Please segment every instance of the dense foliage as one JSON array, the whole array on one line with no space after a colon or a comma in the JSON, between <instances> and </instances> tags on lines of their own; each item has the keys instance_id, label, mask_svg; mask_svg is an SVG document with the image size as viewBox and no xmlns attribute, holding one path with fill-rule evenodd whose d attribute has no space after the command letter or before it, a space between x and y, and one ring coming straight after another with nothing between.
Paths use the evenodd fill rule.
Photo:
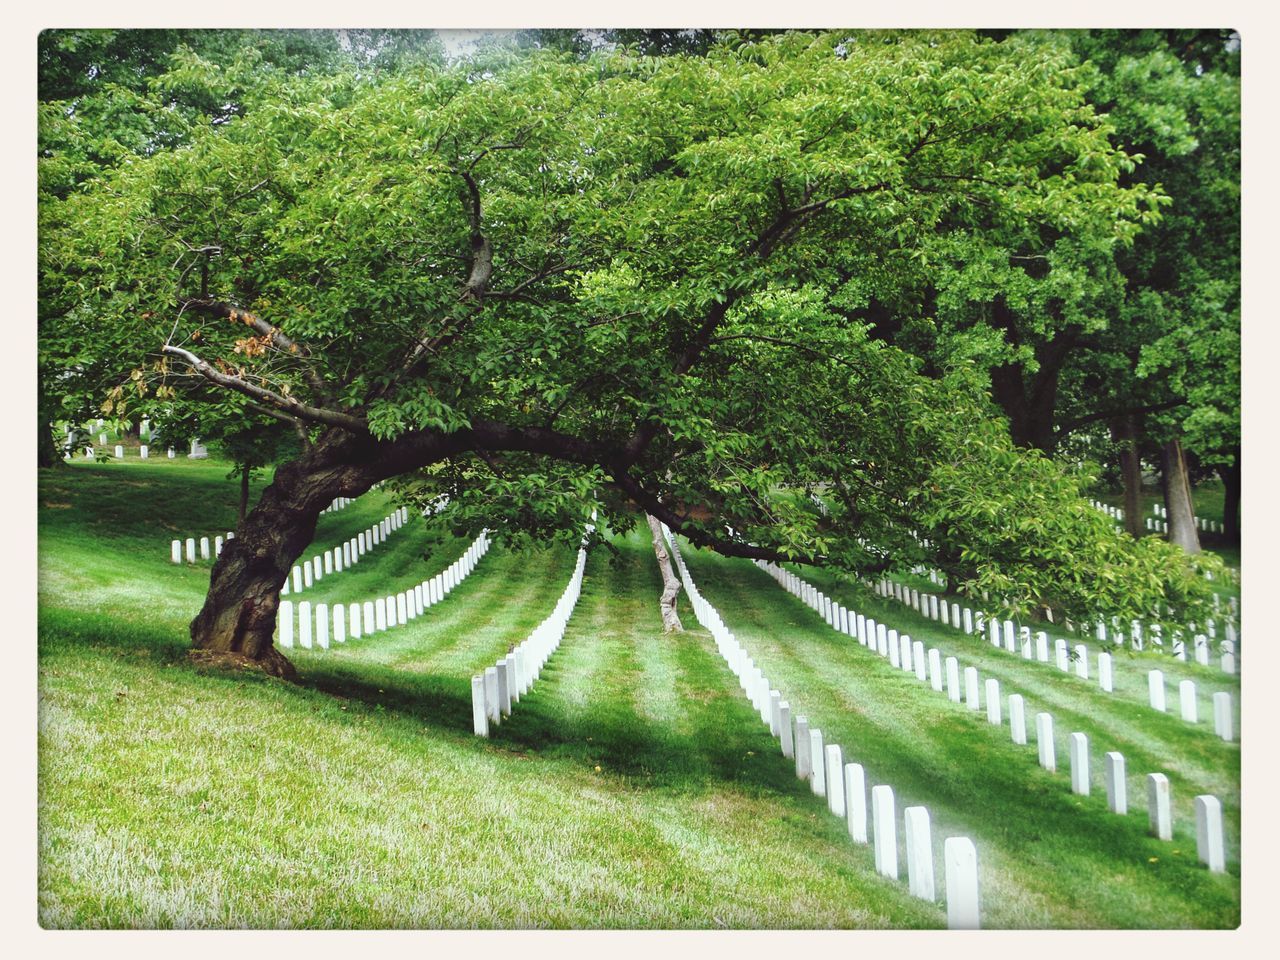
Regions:
<instances>
[{"instance_id":1,"label":"dense foliage","mask_svg":"<svg viewBox=\"0 0 1280 960\"><path fill-rule=\"evenodd\" d=\"M698 55L646 57L620 47L577 56L511 47L456 64L415 63L381 73L354 71L237 73L241 112L189 126L180 145L136 152L46 204L41 281L58 294L81 347L131 362L129 386L112 397L117 415L215 391L307 431L317 450L410 478L413 496L450 489L456 526L504 523L513 534L574 537L596 498L615 523L639 506L722 553L799 558L867 573L931 558L968 586L1079 618L1154 616L1168 601L1193 618L1207 588L1193 566L1165 543L1128 541L1077 497L1079 481L1045 458L1017 451L987 402L985 367L962 349L922 360L879 334L869 308L928 325L911 300L929 277L964 275L965 284L1017 285L1003 264L1020 255L1062 257L1057 294L1063 303L1093 303L1087 263L1114 256L1157 219L1164 194L1145 182L1121 182L1135 167L1087 102L1089 75L1067 45L1019 35L997 42L964 34L911 32L726 38ZM230 71L189 51L154 86L220 89ZM1028 316L1044 296L1042 284L1023 296ZM341 436L359 438L359 454L347 454Z\"/></svg>"}]
</instances>

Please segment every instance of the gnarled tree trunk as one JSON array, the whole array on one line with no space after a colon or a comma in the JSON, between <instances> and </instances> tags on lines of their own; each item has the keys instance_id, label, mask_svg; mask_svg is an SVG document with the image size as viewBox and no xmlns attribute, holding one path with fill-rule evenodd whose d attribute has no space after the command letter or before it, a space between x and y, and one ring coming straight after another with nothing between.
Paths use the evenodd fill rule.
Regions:
<instances>
[{"instance_id":1,"label":"gnarled tree trunk","mask_svg":"<svg viewBox=\"0 0 1280 960\"><path fill-rule=\"evenodd\" d=\"M665 633L682 632L683 628L677 612L677 598L681 588L681 583L674 572L661 528L661 522L646 512L646 517L652 536L653 545L663 583L663 589L660 599L660 610Z\"/></svg>"},{"instance_id":2,"label":"gnarled tree trunk","mask_svg":"<svg viewBox=\"0 0 1280 960\"><path fill-rule=\"evenodd\" d=\"M1169 542L1177 544L1189 553L1197 553L1201 550L1194 520L1194 511L1188 471L1184 452L1179 440L1175 438L1165 444L1162 451L1165 501L1169 528L1168 535Z\"/></svg>"}]
</instances>

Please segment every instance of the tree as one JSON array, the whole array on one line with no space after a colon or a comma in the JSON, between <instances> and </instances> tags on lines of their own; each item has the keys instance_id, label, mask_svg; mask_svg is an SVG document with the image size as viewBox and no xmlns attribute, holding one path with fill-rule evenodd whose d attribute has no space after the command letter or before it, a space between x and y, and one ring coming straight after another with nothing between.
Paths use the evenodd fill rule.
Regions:
<instances>
[{"instance_id":1,"label":"tree","mask_svg":"<svg viewBox=\"0 0 1280 960\"><path fill-rule=\"evenodd\" d=\"M997 44L962 34L785 34L687 56L648 58L617 49L574 60L548 51L493 50L449 69L426 65L368 82L351 75L275 79L245 115L194 131L186 146L108 170L92 188L68 197L46 260L66 295L131 346L142 390L184 390L191 376L308 430L314 443L278 471L215 565L208 597L191 630L197 649L291 671L272 643L279 589L326 503L401 476L407 497L451 492L448 519L458 528L502 525L508 534L575 539L594 506L616 528L640 510L727 556L812 561L867 574L937 559L973 592L990 590L1024 611L1044 605L1080 619L1195 611L1211 561L1185 561L1164 544L1123 542L1078 496L1079 482L1045 459L1018 453L991 419L982 381L963 363L926 378L916 358L875 338L849 311L900 296L944 227L979 237L1019 229L1132 235L1154 204L1150 190L1115 182L1127 163L1085 106L1067 53L1016 38Z\"/></svg>"}]
</instances>

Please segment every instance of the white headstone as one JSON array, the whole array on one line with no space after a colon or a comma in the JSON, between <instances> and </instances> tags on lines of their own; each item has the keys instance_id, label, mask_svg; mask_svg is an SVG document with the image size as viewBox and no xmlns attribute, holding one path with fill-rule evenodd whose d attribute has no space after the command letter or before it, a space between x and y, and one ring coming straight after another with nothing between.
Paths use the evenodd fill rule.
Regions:
<instances>
[{"instance_id":1,"label":"white headstone","mask_svg":"<svg viewBox=\"0 0 1280 960\"><path fill-rule=\"evenodd\" d=\"M979 677L975 667L966 667L964 672L965 702L968 709L976 711L981 709Z\"/></svg>"},{"instance_id":2,"label":"white headstone","mask_svg":"<svg viewBox=\"0 0 1280 960\"><path fill-rule=\"evenodd\" d=\"M955 657L948 657L945 662L946 666L947 692L950 700L957 703L961 702L961 691L960 687L958 662Z\"/></svg>"},{"instance_id":3,"label":"white headstone","mask_svg":"<svg viewBox=\"0 0 1280 960\"><path fill-rule=\"evenodd\" d=\"M377 624L375 605L373 601L364 601L362 605L362 610L364 629L365 635L370 635L376 632L380 629Z\"/></svg>"},{"instance_id":4,"label":"white headstone","mask_svg":"<svg viewBox=\"0 0 1280 960\"><path fill-rule=\"evenodd\" d=\"M1210 661L1208 639L1205 635L1196 635L1194 639L1196 661L1202 665L1208 666Z\"/></svg>"},{"instance_id":5,"label":"white headstone","mask_svg":"<svg viewBox=\"0 0 1280 960\"><path fill-rule=\"evenodd\" d=\"M486 710L489 721L494 724L500 724L502 715L498 671L496 667L487 667L484 672Z\"/></svg>"},{"instance_id":6,"label":"white headstone","mask_svg":"<svg viewBox=\"0 0 1280 960\"><path fill-rule=\"evenodd\" d=\"M186 553L186 559L188 563L196 563L196 557L195 538L187 538L185 543Z\"/></svg>"},{"instance_id":7,"label":"white headstone","mask_svg":"<svg viewBox=\"0 0 1280 960\"><path fill-rule=\"evenodd\" d=\"M927 809L921 805L904 809L904 836L906 849L909 891L912 895L933 902L935 898L934 866L932 855L930 820Z\"/></svg>"},{"instance_id":8,"label":"white headstone","mask_svg":"<svg viewBox=\"0 0 1280 960\"><path fill-rule=\"evenodd\" d=\"M485 681L483 675L472 676L473 731L475 735L488 737L488 719L485 707Z\"/></svg>"},{"instance_id":9,"label":"white headstone","mask_svg":"<svg viewBox=\"0 0 1280 960\"><path fill-rule=\"evenodd\" d=\"M313 584L313 570L310 563L305 561L301 564L302 574L302 584L304 588L310 588Z\"/></svg>"},{"instance_id":10,"label":"white headstone","mask_svg":"<svg viewBox=\"0 0 1280 960\"><path fill-rule=\"evenodd\" d=\"M895 668L900 668L901 664L899 638L895 630L889 630L886 641L887 645L887 652L889 659L890 665Z\"/></svg>"},{"instance_id":11,"label":"white headstone","mask_svg":"<svg viewBox=\"0 0 1280 960\"><path fill-rule=\"evenodd\" d=\"M149 451L147 445L140 445L140 449L139 451L141 459L149 459Z\"/></svg>"},{"instance_id":12,"label":"white headstone","mask_svg":"<svg viewBox=\"0 0 1280 960\"><path fill-rule=\"evenodd\" d=\"M220 536L215 536L214 543L214 557L220 557L224 545L223 537L219 535Z\"/></svg>"},{"instance_id":13,"label":"white headstone","mask_svg":"<svg viewBox=\"0 0 1280 960\"><path fill-rule=\"evenodd\" d=\"M819 796L825 796L826 791L825 774L825 757L822 731L816 728L809 731L810 747L810 764L811 768L810 779L812 792Z\"/></svg>"},{"instance_id":14,"label":"white headstone","mask_svg":"<svg viewBox=\"0 0 1280 960\"><path fill-rule=\"evenodd\" d=\"M963 611L963 631L967 634L973 634L973 624L972 611L966 606Z\"/></svg>"},{"instance_id":15,"label":"white headstone","mask_svg":"<svg viewBox=\"0 0 1280 960\"><path fill-rule=\"evenodd\" d=\"M285 600L279 603L277 616L280 644L281 648L292 648L294 639L293 602Z\"/></svg>"},{"instance_id":16,"label":"white headstone","mask_svg":"<svg viewBox=\"0 0 1280 960\"><path fill-rule=\"evenodd\" d=\"M1036 715L1036 727L1038 754L1039 763L1041 767L1052 772L1056 770L1055 747L1053 737L1053 722L1050 714L1042 712Z\"/></svg>"},{"instance_id":17,"label":"white headstone","mask_svg":"<svg viewBox=\"0 0 1280 960\"><path fill-rule=\"evenodd\" d=\"M831 775L826 778L828 808L832 814L843 818L846 814L843 776L840 775L844 765L841 747L836 744L826 745L824 771L830 771Z\"/></svg>"},{"instance_id":18,"label":"white headstone","mask_svg":"<svg viewBox=\"0 0 1280 960\"><path fill-rule=\"evenodd\" d=\"M1147 776L1149 815L1149 827L1151 834L1162 840L1172 840L1171 792L1169 782L1166 776L1160 773L1152 773Z\"/></svg>"},{"instance_id":19,"label":"white headstone","mask_svg":"<svg viewBox=\"0 0 1280 960\"><path fill-rule=\"evenodd\" d=\"M315 636L317 645L323 649L329 649L329 611L327 603L317 603L315 610Z\"/></svg>"},{"instance_id":20,"label":"white headstone","mask_svg":"<svg viewBox=\"0 0 1280 960\"><path fill-rule=\"evenodd\" d=\"M895 803L892 788L888 785L877 785L871 789L874 854L876 872L894 879L898 877Z\"/></svg>"},{"instance_id":21,"label":"white headstone","mask_svg":"<svg viewBox=\"0 0 1280 960\"><path fill-rule=\"evenodd\" d=\"M806 716L800 715L795 718L795 750L796 772L797 778L804 780L809 779L811 772L811 759L812 755L810 746L808 722Z\"/></svg>"},{"instance_id":22,"label":"white headstone","mask_svg":"<svg viewBox=\"0 0 1280 960\"><path fill-rule=\"evenodd\" d=\"M1112 659L1110 653L1100 652L1098 655L1098 669L1100 686L1102 690L1109 693L1113 692Z\"/></svg>"},{"instance_id":23,"label":"white headstone","mask_svg":"<svg viewBox=\"0 0 1280 960\"><path fill-rule=\"evenodd\" d=\"M361 614L361 604L352 602L348 606L348 619L350 631L350 635L352 639L360 639L362 635Z\"/></svg>"},{"instance_id":24,"label":"white headstone","mask_svg":"<svg viewBox=\"0 0 1280 960\"><path fill-rule=\"evenodd\" d=\"M398 623L402 624L408 622L408 609L407 598L404 591L396 595L395 603L397 620Z\"/></svg>"},{"instance_id":25,"label":"white headstone","mask_svg":"<svg viewBox=\"0 0 1280 960\"><path fill-rule=\"evenodd\" d=\"M1213 694L1214 727L1215 733L1225 741L1233 741L1233 725L1232 698L1230 693L1224 691Z\"/></svg>"},{"instance_id":26,"label":"white headstone","mask_svg":"<svg viewBox=\"0 0 1280 960\"><path fill-rule=\"evenodd\" d=\"M937 692L942 692L944 688L942 665L940 652L935 648L930 648L928 652L928 662L930 683L933 689Z\"/></svg>"},{"instance_id":27,"label":"white headstone","mask_svg":"<svg viewBox=\"0 0 1280 960\"><path fill-rule=\"evenodd\" d=\"M779 691L775 690L769 690L769 725L771 735L777 737L781 736L781 696Z\"/></svg>"},{"instance_id":28,"label":"white headstone","mask_svg":"<svg viewBox=\"0 0 1280 960\"><path fill-rule=\"evenodd\" d=\"M1023 745L1027 744L1025 725L1025 711L1024 698L1017 694L1013 694L1008 697L1012 741L1016 744Z\"/></svg>"},{"instance_id":29,"label":"white headstone","mask_svg":"<svg viewBox=\"0 0 1280 960\"><path fill-rule=\"evenodd\" d=\"M1033 650L1031 633L1029 627L1022 626L1019 630L1022 657L1029 660L1033 658Z\"/></svg>"},{"instance_id":30,"label":"white headstone","mask_svg":"<svg viewBox=\"0 0 1280 960\"><path fill-rule=\"evenodd\" d=\"M912 642L910 636L906 634L902 634L898 637L899 655L898 659L900 668L908 672L912 670Z\"/></svg>"},{"instance_id":31,"label":"white headstone","mask_svg":"<svg viewBox=\"0 0 1280 960\"><path fill-rule=\"evenodd\" d=\"M1158 670L1153 670L1148 673L1149 689L1149 700L1151 707L1162 712L1166 710L1164 679L1162 671Z\"/></svg>"},{"instance_id":32,"label":"white headstone","mask_svg":"<svg viewBox=\"0 0 1280 960\"><path fill-rule=\"evenodd\" d=\"M863 767L856 763L847 763L844 768L844 789L848 830L853 841L864 844L868 842L865 773Z\"/></svg>"},{"instance_id":33,"label":"white headstone","mask_svg":"<svg viewBox=\"0 0 1280 960\"><path fill-rule=\"evenodd\" d=\"M1071 771L1071 788L1073 793L1080 795L1089 795L1090 789L1088 739L1083 732L1073 732L1069 738L1069 751Z\"/></svg>"},{"instance_id":34,"label":"white headstone","mask_svg":"<svg viewBox=\"0 0 1280 960\"><path fill-rule=\"evenodd\" d=\"M1076 657L1075 666L1077 676L1086 680L1089 678L1088 665L1089 661L1086 646L1082 644L1078 644L1075 648Z\"/></svg>"},{"instance_id":35,"label":"white headstone","mask_svg":"<svg viewBox=\"0 0 1280 960\"><path fill-rule=\"evenodd\" d=\"M309 601L301 601L298 605L298 640L301 647L308 650L312 647L312 616L311 605Z\"/></svg>"},{"instance_id":36,"label":"white headstone","mask_svg":"<svg viewBox=\"0 0 1280 960\"><path fill-rule=\"evenodd\" d=\"M779 723L781 747L781 752L785 758L794 758L794 737L790 706L788 702L782 701L779 705Z\"/></svg>"},{"instance_id":37,"label":"white headstone","mask_svg":"<svg viewBox=\"0 0 1280 960\"><path fill-rule=\"evenodd\" d=\"M176 455L175 451L173 447L167 447L167 459L175 459Z\"/></svg>"},{"instance_id":38,"label":"white headstone","mask_svg":"<svg viewBox=\"0 0 1280 960\"><path fill-rule=\"evenodd\" d=\"M379 631L385 631L388 627L388 620L386 602L385 597L377 597L374 602L374 615L375 629Z\"/></svg>"},{"instance_id":39,"label":"white headstone","mask_svg":"<svg viewBox=\"0 0 1280 960\"><path fill-rule=\"evenodd\" d=\"M301 567L294 565L291 570L292 586L292 591L297 592L303 588L303 581Z\"/></svg>"},{"instance_id":40,"label":"white headstone","mask_svg":"<svg viewBox=\"0 0 1280 960\"><path fill-rule=\"evenodd\" d=\"M176 539L171 541L171 559L173 563L178 564L182 562L182 545L180 540Z\"/></svg>"},{"instance_id":41,"label":"white headstone","mask_svg":"<svg viewBox=\"0 0 1280 960\"><path fill-rule=\"evenodd\" d=\"M988 677L985 681L985 691L988 722L994 725L1000 725L1002 721L1001 714L1001 704L998 679Z\"/></svg>"},{"instance_id":42,"label":"white headstone","mask_svg":"<svg viewBox=\"0 0 1280 960\"><path fill-rule=\"evenodd\" d=\"M333 639L335 643L344 643L346 639L346 623L345 608L340 602L333 606L331 615L332 619L332 629Z\"/></svg>"},{"instance_id":43,"label":"white headstone","mask_svg":"<svg viewBox=\"0 0 1280 960\"><path fill-rule=\"evenodd\" d=\"M1056 665L1058 669L1064 672L1068 672L1070 668L1069 662L1070 660L1067 641L1062 638L1055 639L1055 653Z\"/></svg>"},{"instance_id":44,"label":"white headstone","mask_svg":"<svg viewBox=\"0 0 1280 960\"><path fill-rule=\"evenodd\" d=\"M1105 753L1105 778L1108 808L1114 813L1123 815L1127 813L1127 788L1125 766L1125 761L1122 754L1113 751Z\"/></svg>"},{"instance_id":45,"label":"white headstone","mask_svg":"<svg viewBox=\"0 0 1280 960\"><path fill-rule=\"evenodd\" d=\"M1198 722L1197 706L1195 684L1190 680L1182 680L1179 685L1180 705L1182 719L1187 722L1194 723Z\"/></svg>"},{"instance_id":46,"label":"white headstone","mask_svg":"<svg viewBox=\"0 0 1280 960\"><path fill-rule=\"evenodd\" d=\"M1036 656L1038 661L1043 662L1048 662L1049 657L1048 650L1048 634L1044 631L1039 631L1035 634L1036 650Z\"/></svg>"},{"instance_id":47,"label":"white headstone","mask_svg":"<svg viewBox=\"0 0 1280 960\"><path fill-rule=\"evenodd\" d=\"M1197 830L1197 848L1198 858L1213 872L1225 872L1225 850L1222 813L1220 801L1216 797L1209 795L1197 795L1194 800Z\"/></svg>"},{"instance_id":48,"label":"white headstone","mask_svg":"<svg viewBox=\"0 0 1280 960\"><path fill-rule=\"evenodd\" d=\"M912 646L912 659L916 677L921 682L927 682L928 678L928 668L925 655L923 643L920 641L913 641Z\"/></svg>"},{"instance_id":49,"label":"white headstone","mask_svg":"<svg viewBox=\"0 0 1280 960\"><path fill-rule=\"evenodd\" d=\"M210 559L210 547L209 538L206 536L201 536L199 544L200 559L205 560Z\"/></svg>"}]
</instances>

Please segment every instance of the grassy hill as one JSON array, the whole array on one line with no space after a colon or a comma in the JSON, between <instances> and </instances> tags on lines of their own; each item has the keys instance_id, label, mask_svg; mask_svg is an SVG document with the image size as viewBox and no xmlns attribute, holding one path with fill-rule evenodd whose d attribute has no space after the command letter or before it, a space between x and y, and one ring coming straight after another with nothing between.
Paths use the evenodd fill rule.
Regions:
<instances>
[{"instance_id":1,"label":"grassy hill","mask_svg":"<svg viewBox=\"0 0 1280 960\"><path fill-rule=\"evenodd\" d=\"M617 555L594 551L568 632L538 683L488 742L470 735L470 679L549 614L574 565L567 548L514 554L498 542L453 594L408 625L327 651L291 651L302 683L198 668L186 661L186 625L201 603L209 567L170 564L169 540L232 530L236 490L224 463L184 460L73 465L40 478L39 920L47 927L945 927L945 906L912 898L901 883L876 875L871 847L857 845L783 757L682 598L683 634L663 637L657 612L659 581L646 529L616 536ZM1117 694L991 650L892 605L881 608L888 623L954 653L1028 699L1028 716L1048 708L1058 722L1059 774L1046 774L1008 735L835 633L752 564L684 551L697 583L778 686L879 782L893 784L900 807L921 802L931 811L940 894L942 837L964 833L978 848L987 927L1235 927L1239 922L1239 747L1144 707L1142 658L1117 658ZM301 599L350 601L401 590L449 565L467 545L414 521L352 569L316 584ZM1192 795L1219 795L1228 821L1229 873L1215 876L1196 863ZM319 521L317 547L333 546L386 515L393 505L376 491ZM1143 774L1163 770L1174 784L1175 840L1147 838ZM1119 748L1129 761L1131 813L1122 819L1105 812L1100 756ZM1067 790L1065 741L1072 729L1090 734L1095 794L1076 798ZM806 569L807 579L874 616L882 606L833 576ZM1238 681L1191 666L1198 679L1238 694Z\"/></svg>"}]
</instances>

